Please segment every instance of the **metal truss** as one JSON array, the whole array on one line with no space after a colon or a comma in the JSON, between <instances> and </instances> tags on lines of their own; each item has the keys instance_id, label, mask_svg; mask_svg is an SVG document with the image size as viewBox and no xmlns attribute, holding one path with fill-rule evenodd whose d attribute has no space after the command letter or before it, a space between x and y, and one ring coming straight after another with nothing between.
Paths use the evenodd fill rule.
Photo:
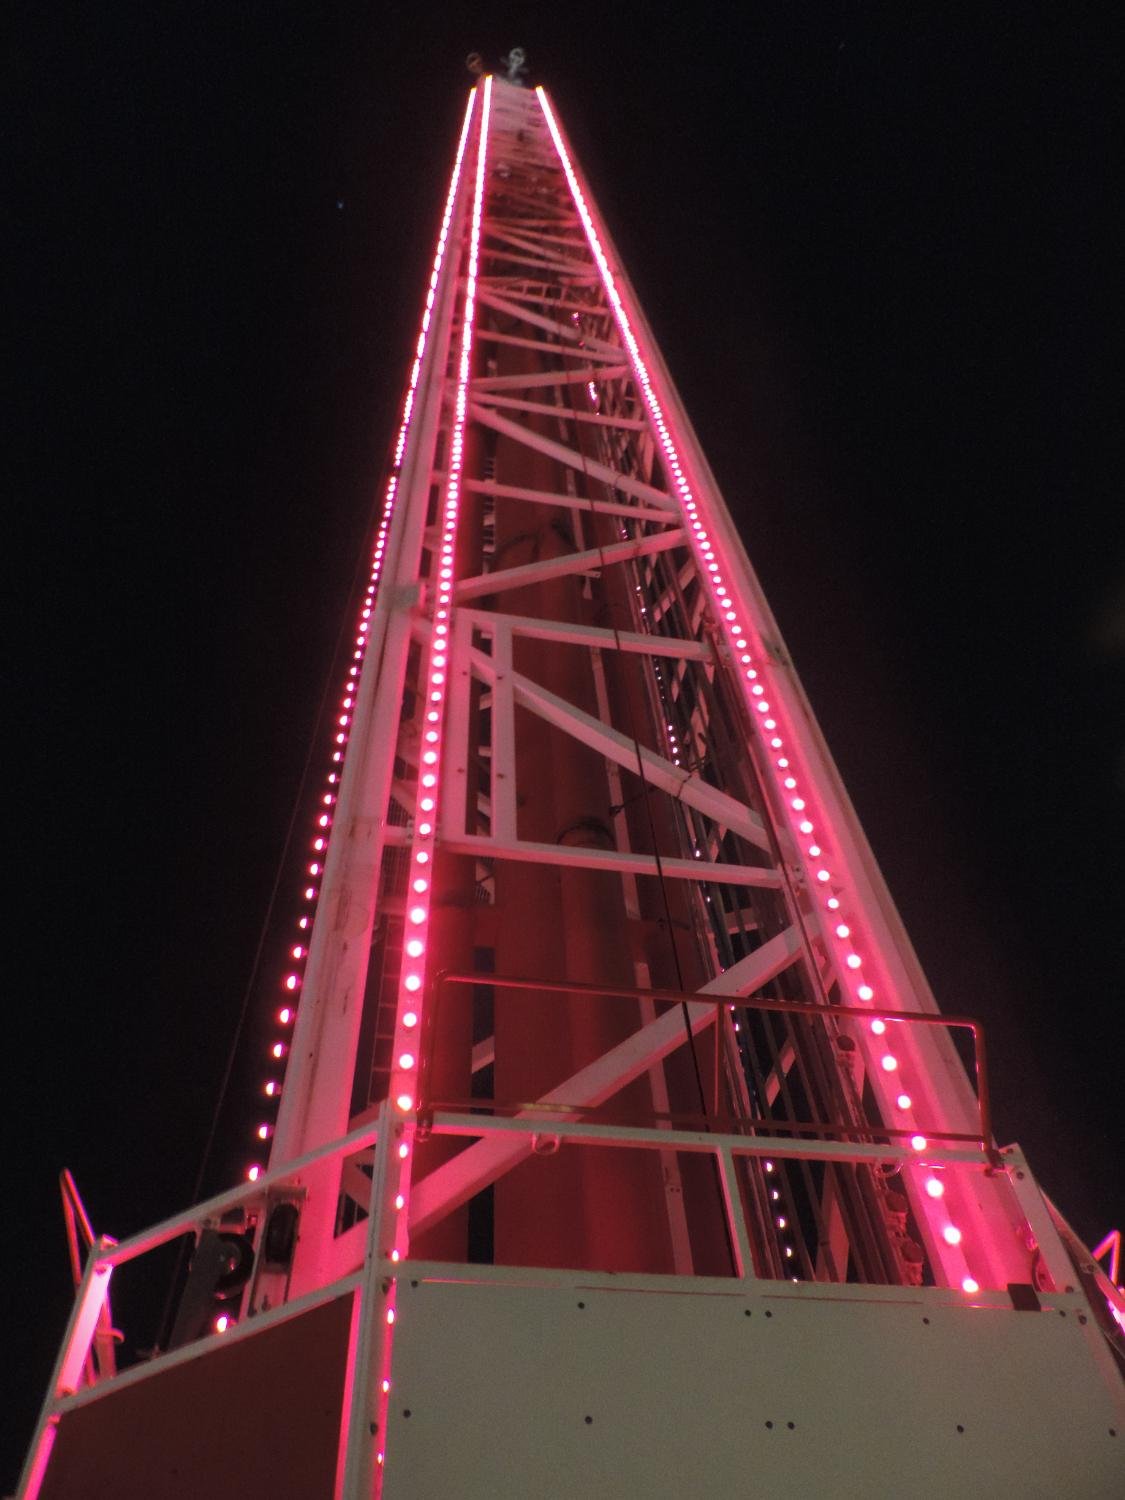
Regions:
<instances>
[{"instance_id":1,"label":"metal truss","mask_svg":"<svg viewBox=\"0 0 1125 1500\"><path fill-rule=\"evenodd\" d=\"M1072 1261L1021 1157L997 1152L976 1085L950 1033L966 1020L941 1019L803 693L765 599L604 224L546 95L486 78L470 98L452 176L377 545L383 570L370 621L267 1174L118 1248L101 1241L92 1254L20 1495L37 1495L57 1421L105 1387L81 1381L112 1267L286 1191L300 1201L300 1237L284 1278L255 1270L235 1341L343 1295L355 1298L336 1494L378 1494L398 1276L419 1264L418 1243L538 1155L647 1153L658 1162L672 1275L634 1276L652 1290L689 1275L706 1288L699 1204L707 1198L733 1280L826 1285L834 1297L911 1294L1008 1307L1006 1287L1034 1283L1068 1311ZM599 938L618 975L523 973L524 986L559 1015L571 996L616 998L623 1020L577 1062L543 1057L544 1086L517 1098L490 1098L484 1085L504 1060L500 1027L461 1033L463 1099L441 1097L457 963L442 955L441 923L460 923L470 953L497 954L523 881L561 880L596 874L581 898L595 928L592 891L611 891L619 928ZM550 779L564 780L582 815L548 829L541 809ZM516 981L485 965L470 977L492 1006ZM207 1340L158 1357L148 1373L206 1352ZM443 907L435 896L442 869L461 894ZM480 1277L508 1275L499 1257Z\"/></svg>"}]
</instances>

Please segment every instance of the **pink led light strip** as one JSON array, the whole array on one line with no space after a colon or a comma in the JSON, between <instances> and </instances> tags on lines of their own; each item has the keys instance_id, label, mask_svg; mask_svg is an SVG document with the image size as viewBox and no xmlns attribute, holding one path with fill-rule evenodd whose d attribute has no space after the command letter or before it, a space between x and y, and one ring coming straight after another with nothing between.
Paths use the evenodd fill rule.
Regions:
<instances>
[{"instance_id":1,"label":"pink led light strip","mask_svg":"<svg viewBox=\"0 0 1125 1500\"><path fill-rule=\"evenodd\" d=\"M426 687L420 764L418 810L411 847L406 930L395 1039L396 1063L391 1076L390 1094L401 1112L413 1109L417 1062L415 1038L421 1015L437 805L441 767L442 722L447 694L448 647L453 590L454 556L460 496L485 178L492 79L484 80L476 179L469 242L468 268L454 414L436 579L430 579L429 595L433 602L431 639L423 677Z\"/></svg>"},{"instance_id":2,"label":"pink led light strip","mask_svg":"<svg viewBox=\"0 0 1125 1500\"><path fill-rule=\"evenodd\" d=\"M828 927L836 946L837 972L848 977L857 1000L868 1005L875 999L875 988L859 975L864 963L849 920L841 913L841 880L830 867L816 829L824 818L812 819L804 787L811 778L797 776L791 750L778 722L779 710L768 701L760 670L749 648L748 632L724 579L701 509L688 480L628 314L545 90L540 86L535 91L589 245L662 451L664 466L678 496L693 537L700 575L709 585L715 613L721 624L734 659L741 667L741 679L751 715L768 750L779 796L805 861L812 887L829 891L823 902L830 915ZM961 1231L950 1222L937 1226L947 1248L961 1245ZM900 1059L889 1050L879 1059L885 1074L897 1074ZM909 1094L901 1092L896 1101L901 1115L908 1120L913 1106ZM980 1287L962 1264L961 1285L966 1292L975 1293ZM925 1186L932 1199L942 1196L942 1183L931 1176ZM918 1133L910 1139L915 1150L924 1151L929 1143ZM876 1018L870 1024L875 1036L886 1032L886 1023Z\"/></svg>"},{"instance_id":3,"label":"pink led light strip","mask_svg":"<svg viewBox=\"0 0 1125 1500\"><path fill-rule=\"evenodd\" d=\"M408 1114L415 1108L418 1061L417 1039L420 1035L441 760L443 719L447 691L450 627L454 581L454 558L462 474L491 102L492 76L486 76L482 85L482 101L459 362L438 565L428 584L428 598L432 603L432 631L422 679L426 684L417 810L411 846L404 943L394 1039L394 1062L388 1094L401 1114ZM408 1164L414 1132L409 1129L396 1147L397 1183L393 1198L395 1221L391 1262L398 1263L408 1249L407 1205L411 1182ZM392 1328L396 1320L396 1285L392 1282L385 1303L386 1336L383 1342L378 1421L384 1431L387 1397L391 1387ZM376 1464L383 1465L384 1453L379 1451Z\"/></svg>"},{"instance_id":4,"label":"pink led light strip","mask_svg":"<svg viewBox=\"0 0 1125 1500\"><path fill-rule=\"evenodd\" d=\"M380 522L374 542L370 571L333 732L332 767L327 775L326 788L318 800L311 860L305 871L312 882L302 892L305 908L297 923L300 937L289 953L294 964L281 980L283 990L289 998L276 1015L283 1034L270 1045L270 1057L282 1064L288 1051L288 1036L296 1015L296 996L302 985L309 950L306 936L314 921L329 842L342 765L351 727L360 674L366 655L378 584L381 574L430 326L453 217L477 95L475 87L469 94L440 229L394 451L393 467L386 486ZM263 1093L273 1100L281 1096L282 1083L273 1076L264 1083ZM264 1142L271 1138L274 1127L265 1121L257 1127L257 1138ZM256 1181L264 1167L257 1162L247 1169L248 1180Z\"/></svg>"}]
</instances>

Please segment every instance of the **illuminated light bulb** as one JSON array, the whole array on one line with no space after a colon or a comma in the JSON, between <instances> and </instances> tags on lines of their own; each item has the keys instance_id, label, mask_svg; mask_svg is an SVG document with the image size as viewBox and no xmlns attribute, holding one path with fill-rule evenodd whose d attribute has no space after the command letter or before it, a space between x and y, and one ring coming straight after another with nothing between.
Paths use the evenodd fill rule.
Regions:
<instances>
[{"instance_id":1,"label":"illuminated light bulb","mask_svg":"<svg viewBox=\"0 0 1125 1500\"><path fill-rule=\"evenodd\" d=\"M321 867L319 863L314 861L308 866L308 873L313 876L318 876L321 872Z\"/></svg>"},{"instance_id":2,"label":"illuminated light bulb","mask_svg":"<svg viewBox=\"0 0 1125 1500\"><path fill-rule=\"evenodd\" d=\"M858 954L851 953L846 956L845 962L849 968L854 970L860 968L862 964L862 960Z\"/></svg>"},{"instance_id":3,"label":"illuminated light bulb","mask_svg":"<svg viewBox=\"0 0 1125 1500\"><path fill-rule=\"evenodd\" d=\"M386 1314L386 1321L388 1325L392 1325L395 1321L395 1308L388 1308Z\"/></svg>"},{"instance_id":4,"label":"illuminated light bulb","mask_svg":"<svg viewBox=\"0 0 1125 1500\"><path fill-rule=\"evenodd\" d=\"M776 728L776 722L772 719L766 719L764 722L764 727L772 731Z\"/></svg>"},{"instance_id":5,"label":"illuminated light bulb","mask_svg":"<svg viewBox=\"0 0 1125 1500\"><path fill-rule=\"evenodd\" d=\"M941 1198L944 1194L944 1186L937 1178L931 1177L926 1180L925 1185L925 1190L930 1197L937 1199Z\"/></svg>"},{"instance_id":6,"label":"illuminated light bulb","mask_svg":"<svg viewBox=\"0 0 1125 1500\"><path fill-rule=\"evenodd\" d=\"M326 847L326 841L323 837L319 837L314 840L313 847L315 851L322 852Z\"/></svg>"},{"instance_id":7,"label":"illuminated light bulb","mask_svg":"<svg viewBox=\"0 0 1125 1500\"><path fill-rule=\"evenodd\" d=\"M429 788L433 788L436 784L437 779L435 773L428 772L423 775L421 779L423 787Z\"/></svg>"},{"instance_id":8,"label":"illuminated light bulb","mask_svg":"<svg viewBox=\"0 0 1125 1500\"><path fill-rule=\"evenodd\" d=\"M411 992L417 992L421 987L422 981L420 976L416 973L412 973L407 975L404 981L404 985L407 990Z\"/></svg>"},{"instance_id":9,"label":"illuminated light bulb","mask_svg":"<svg viewBox=\"0 0 1125 1500\"><path fill-rule=\"evenodd\" d=\"M783 785L790 790L794 790L797 785L796 778L789 776L784 778ZM779 766L781 763L779 760Z\"/></svg>"},{"instance_id":10,"label":"illuminated light bulb","mask_svg":"<svg viewBox=\"0 0 1125 1500\"><path fill-rule=\"evenodd\" d=\"M810 857L815 858L820 857L822 850L820 846L816 844L808 846L807 852Z\"/></svg>"},{"instance_id":11,"label":"illuminated light bulb","mask_svg":"<svg viewBox=\"0 0 1125 1500\"><path fill-rule=\"evenodd\" d=\"M284 1025L289 1023L292 1019L293 1013L290 1007L287 1006L280 1009L278 1013L278 1019L280 1023Z\"/></svg>"},{"instance_id":12,"label":"illuminated light bulb","mask_svg":"<svg viewBox=\"0 0 1125 1500\"><path fill-rule=\"evenodd\" d=\"M394 1205L395 1209L399 1211L404 1207L405 1200L403 1194L399 1194L395 1196Z\"/></svg>"},{"instance_id":13,"label":"illuminated light bulb","mask_svg":"<svg viewBox=\"0 0 1125 1500\"><path fill-rule=\"evenodd\" d=\"M870 1024L870 1029L873 1034L878 1035L884 1034L886 1030L886 1023L881 1019L873 1019Z\"/></svg>"},{"instance_id":14,"label":"illuminated light bulb","mask_svg":"<svg viewBox=\"0 0 1125 1500\"><path fill-rule=\"evenodd\" d=\"M391 1382L387 1379L382 1380L382 1390L384 1394L389 1393L391 1386Z\"/></svg>"},{"instance_id":15,"label":"illuminated light bulb","mask_svg":"<svg viewBox=\"0 0 1125 1500\"><path fill-rule=\"evenodd\" d=\"M259 1179L261 1171L260 1166L255 1164L249 1167L246 1174L248 1181L255 1182Z\"/></svg>"},{"instance_id":16,"label":"illuminated light bulb","mask_svg":"<svg viewBox=\"0 0 1125 1500\"><path fill-rule=\"evenodd\" d=\"M408 941L406 945L406 951L408 955L415 958L420 956L424 950L424 945L421 940L415 938Z\"/></svg>"},{"instance_id":17,"label":"illuminated light bulb","mask_svg":"<svg viewBox=\"0 0 1125 1500\"><path fill-rule=\"evenodd\" d=\"M792 1248L788 1245L784 1247L784 1254L786 1258L792 1258L794 1253Z\"/></svg>"},{"instance_id":18,"label":"illuminated light bulb","mask_svg":"<svg viewBox=\"0 0 1125 1500\"><path fill-rule=\"evenodd\" d=\"M413 1105L413 1097L408 1093L402 1093L396 1097L396 1104L399 1109L405 1112L410 1110Z\"/></svg>"},{"instance_id":19,"label":"illuminated light bulb","mask_svg":"<svg viewBox=\"0 0 1125 1500\"><path fill-rule=\"evenodd\" d=\"M225 1333L231 1325L231 1320L229 1316L225 1314L221 1314L214 1320L214 1331L219 1334Z\"/></svg>"},{"instance_id":20,"label":"illuminated light bulb","mask_svg":"<svg viewBox=\"0 0 1125 1500\"><path fill-rule=\"evenodd\" d=\"M928 1142L926 1138L920 1134L916 1134L911 1139L910 1144L915 1151L922 1151L926 1149Z\"/></svg>"},{"instance_id":21,"label":"illuminated light bulb","mask_svg":"<svg viewBox=\"0 0 1125 1500\"><path fill-rule=\"evenodd\" d=\"M398 1146L398 1155L400 1159L405 1159L409 1153L409 1146L404 1142Z\"/></svg>"},{"instance_id":22,"label":"illuminated light bulb","mask_svg":"<svg viewBox=\"0 0 1125 1500\"><path fill-rule=\"evenodd\" d=\"M835 931L837 937L841 939L845 939L850 936L850 929L847 924L841 923L836 926Z\"/></svg>"},{"instance_id":23,"label":"illuminated light bulb","mask_svg":"<svg viewBox=\"0 0 1125 1500\"><path fill-rule=\"evenodd\" d=\"M426 919L426 911L424 907L420 906L416 906L410 909L409 916L411 922L416 925L423 923Z\"/></svg>"},{"instance_id":24,"label":"illuminated light bulb","mask_svg":"<svg viewBox=\"0 0 1125 1500\"><path fill-rule=\"evenodd\" d=\"M307 887L304 892L305 900L311 900L315 899L317 893L315 887Z\"/></svg>"},{"instance_id":25,"label":"illuminated light bulb","mask_svg":"<svg viewBox=\"0 0 1125 1500\"><path fill-rule=\"evenodd\" d=\"M759 696L764 693L764 688L760 683L755 683L751 688L751 693L754 695ZM796 786L795 781L791 785Z\"/></svg>"},{"instance_id":26,"label":"illuminated light bulb","mask_svg":"<svg viewBox=\"0 0 1125 1500\"><path fill-rule=\"evenodd\" d=\"M810 834L814 831L814 826L809 820L805 819L798 824L799 831L806 836Z\"/></svg>"},{"instance_id":27,"label":"illuminated light bulb","mask_svg":"<svg viewBox=\"0 0 1125 1500\"><path fill-rule=\"evenodd\" d=\"M859 999L865 1001L869 1001L874 998L874 990L869 984L861 984L856 991Z\"/></svg>"},{"instance_id":28,"label":"illuminated light bulb","mask_svg":"<svg viewBox=\"0 0 1125 1500\"><path fill-rule=\"evenodd\" d=\"M797 797L791 798L791 807L797 811L801 811L805 809L806 804L803 798Z\"/></svg>"},{"instance_id":29,"label":"illuminated light bulb","mask_svg":"<svg viewBox=\"0 0 1125 1500\"><path fill-rule=\"evenodd\" d=\"M825 869L821 869L816 872L816 877L819 882L826 883L830 878L830 872Z\"/></svg>"},{"instance_id":30,"label":"illuminated light bulb","mask_svg":"<svg viewBox=\"0 0 1125 1500\"><path fill-rule=\"evenodd\" d=\"M271 1053L274 1058L279 1059L285 1055L285 1047L283 1043L279 1042L274 1044L271 1049Z\"/></svg>"},{"instance_id":31,"label":"illuminated light bulb","mask_svg":"<svg viewBox=\"0 0 1125 1500\"><path fill-rule=\"evenodd\" d=\"M437 743L440 737L437 731L431 730L426 732L425 738L427 743L433 744Z\"/></svg>"},{"instance_id":32,"label":"illuminated light bulb","mask_svg":"<svg viewBox=\"0 0 1125 1500\"><path fill-rule=\"evenodd\" d=\"M431 749L424 752L422 759L426 765L432 766L437 763L438 755L435 750Z\"/></svg>"},{"instance_id":33,"label":"illuminated light bulb","mask_svg":"<svg viewBox=\"0 0 1125 1500\"><path fill-rule=\"evenodd\" d=\"M402 1017L402 1023L405 1029L412 1029L417 1025L418 1019L417 1014L413 1011L406 1011Z\"/></svg>"},{"instance_id":34,"label":"illuminated light bulb","mask_svg":"<svg viewBox=\"0 0 1125 1500\"><path fill-rule=\"evenodd\" d=\"M979 1283L971 1276L967 1276L963 1278L961 1285L963 1291L971 1295L980 1291Z\"/></svg>"},{"instance_id":35,"label":"illuminated light bulb","mask_svg":"<svg viewBox=\"0 0 1125 1500\"><path fill-rule=\"evenodd\" d=\"M898 1060L894 1055L886 1054L881 1058L881 1065L884 1071L889 1072L893 1072L897 1070L898 1066Z\"/></svg>"},{"instance_id":36,"label":"illuminated light bulb","mask_svg":"<svg viewBox=\"0 0 1125 1500\"><path fill-rule=\"evenodd\" d=\"M905 1093L900 1093L897 1098L896 1102L899 1109L903 1111L909 1111L912 1107L912 1097Z\"/></svg>"},{"instance_id":37,"label":"illuminated light bulb","mask_svg":"<svg viewBox=\"0 0 1125 1500\"><path fill-rule=\"evenodd\" d=\"M770 1189L769 1194L771 1201L778 1201L780 1197L779 1189Z\"/></svg>"},{"instance_id":38,"label":"illuminated light bulb","mask_svg":"<svg viewBox=\"0 0 1125 1500\"><path fill-rule=\"evenodd\" d=\"M776 749L781 747L783 742L780 737L776 737L770 740L771 746Z\"/></svg>"},{"instance_id":39,"label":"illuminated light bulb","mask_svg":"<svg viewBox=\"0 0 1125 1500\"><path fill-rule=\"evenodd\" d=\"M309 924L309 920L307 916L303 916L298 920L298 925L301 930L307 930Z\"/></svg>"},{"instance_id":40,"label":"illuminated light bulb","mask_svg":"<svg viewBox=\"0 0 1125 1500\"><path fill-rule=\"evenodd\" d=\"M418 828L418 832L420 836L427 837L432 834L433 830L432 824L423 821Z\"/></svg>"},{"instance_id":41,"label":"illuminated light bulb","mask_svg":"<svg viewBox=\"0 0 1125 1500\"><path fill-rule=\"evenodd\" d=\"M270 1134L270 1128L268 1124L262 1123L257 1130L257 1135L259 1139L264 1140L268 1139Z\"/></svg>"},{"instance_id":42,"label":"illuminated light bulb","mask_svg":"<svg viewBox=\"0 0 1125 1500\"><path fill-rule=\"evenodd\" d=\"M402 1070L409 1071L414 1067L415 1061L414 1055L408 1052L404 1052L399 1059L399 1065Z\"/></svg>"},{"instance_id":43,"label":"illuminated light bulb","mask_svg":"<svg viewBox=\"0 0 1125 1500\"><path fill-rule=\"evenodd\" d=\"M423 797L420 802L420 807L423 812L432 812L435 807L435 802L433 798L429 797Z\"/></svg>"},{"instance_id":44,"label":"illuminated light bulb","mask_svg":"<svg viewBox=\"0 0 1125 1500\"><path fill-rule=\"evenodd\" d=\"M783 1230L787 1227L787 1219L783 1216L779 1216L776 1221L777 1227Z\"/></svg>"},{"instance_id":45,"label":"illuminated light bulb","mask_svg":"<svg viewBox=\"0 0 1125 1500\"><path fill-rule=\"evenodd\" d=\"M789 761L787 757L779 757L776 763L778 768L785 769L789 767Z\"/></svg>"},{"instance_id":46,"label":"illuminated light bulb","mask_svg":"<svg viewBox=\"0 0 1125 1500\"><path fill-rule=\"evenodd\" d=\"M329 827L330 820L327 814L322 814L318 820L318 825L323 828Z\"/></svg>"},{"instance_id":47,"label":"illuminated light bulb","mask_svg":"<svg viewBox=\"0 0 1125 1500\"><path fill-rule=\"evenodd\" d=\"M299 977L295 974L289 974L285 980L285 988L290 991L296 990L299 984Z\"/></svg>"},{"instance_id":48,"label":"illuminated light bulb","mask_svg":"<svg viewBox=\"0 0 1125 1500\"><path fill-rule=\"evenodd\" d=\"M391 1261L397 1263L400 1259L400 1253L396 1248L391 1251L390 1257Z\"/></svg>"},{"instance_id":49,"label":"illuminated light bulb","mask_svg":"<svg viewBox=\"0 0 1125 1500\"><path fill-rule=\"evenodd\" d=\"M764 1170L768 1173L772 1173L774 1170L774 1162L768 1160L764 1162Z\"/></svg>"},{"instance_id":50,"label":"illuminated light bulb","mask_svg":"<svg viewBox=\"0 0 1125 1500\"><path fill-rule=\"evenodd\" d=\"M276 1097L280 1091L279 1085L273 1080L268 1080L264 1087L265 1094L270 1097Z\"/></svg>"},{"instance_id":51,"label":"illuminated light bulb","mask_svg":"<svg viewBox=\"0 0 1125 1500\"><path fill-rule=\"evenodd\" d=\"M828 910L835 911L839 909L840 903L839 899L834 896L827 899L825 904Z\"/></svg>"},{"instance_id":52,"label":"illuminated light bulb","mask_svg":"<svg viewBox=\"0 0 1125 1500\"><path fill-rule=\"evenodd\" d=\"M755 705L758 712L764 714L768 714L770 710L770 706L766 701L762 700Z\"/></svg>"},{"instance_id":53,"label":"illuminated light bulb","mask_svg":"<svg viewBox=\"0 0 1125 1500\"><path fill-rule=\"evenodd\" d=\"M424 893L428 888L428 881L421 877L413 881L412 888L416 893Z\"/></svg>"}]
</instances>

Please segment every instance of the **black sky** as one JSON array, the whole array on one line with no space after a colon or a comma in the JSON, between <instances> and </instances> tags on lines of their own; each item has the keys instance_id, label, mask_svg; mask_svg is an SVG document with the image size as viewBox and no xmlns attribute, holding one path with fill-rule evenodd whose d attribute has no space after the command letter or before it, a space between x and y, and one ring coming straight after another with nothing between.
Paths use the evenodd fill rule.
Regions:
<instances>
[{"instance_id":1,"label":"black sky","mask_svg":"<svg viewBox=\"0 0 1125 1500\"><path fill-rule=\"evenodd\" d=\"M53 1182L70 1165L100 1230L125 1236L188 1202L270 896L341 625L353 617L353 584L389 442L474 47L493 60L518 41L553 94L747 544L941 1004L982 1015L990 1027L999 1135L1022 1142L1047 1189L1089 1240L1125 1218L1118 1150L1125 919L1125 527L1121 526L1120 339L1110 314L1119 263L1113 117L1117 55L1097 7L868 6L519 7L176 3L28 8L7 63L14 172L5 207L18 270L8 273L14 340L8 548L11 868L20 889L10 912L5 1097L9 1110L7 1370L15 1380L0 1486L22 1450L65 1318L69 1282ZM247 1158L252 1086L298 873L290 859L248 1013L248 1065L238 1063L206 1188L232 1181Z\"/></svg>"}]
</instances>

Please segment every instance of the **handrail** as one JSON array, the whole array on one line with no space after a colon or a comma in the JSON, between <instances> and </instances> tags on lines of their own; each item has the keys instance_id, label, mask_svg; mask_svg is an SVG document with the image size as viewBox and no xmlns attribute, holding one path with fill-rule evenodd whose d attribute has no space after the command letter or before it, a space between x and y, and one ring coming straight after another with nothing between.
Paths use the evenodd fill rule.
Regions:
<instances>
[{"instance_id":1,"label":"handrail","mask_svg":"<svg viewBox=\"0 0 1125 1500\"><path fill-rule=\"evenodd\" d=\"M724 1006L809 1017L878 1019L928 1027L955 1028L969 1031L973 1037L979 1134L952 1131L915 1124L906 1128L880 1124L862 1128L849 1121L781 1121L763 1117L744 1119L714 1113L708 1116L661 1113L652 1118L733 1122L739 1129L782 1128L798 1133L821 1132L833 1134L903 1136L921 1135L938 1140L977 1141L987 1153L995 1153L991 1116L991 1100L983 1023L975 1017L791 1001L761 996L720 995L655 987L602 986L587 983L494 975L486 972L453 972L443 969L433 980L434 1005L427 1008L432 1018L424 1036L419 1081L420 1105L424 1098L427 1111L442 1105L480 1109L490 1104L504 1112L555 1108L580 1113L591 1107L552 1101L498 1103L478 1098L467 1101L438 1101L425 1098L425 1085L430 1072L433 1044L442 991L448 985L481 986L497 989L594 996L616 1000L648 1000L663 1004L710 1004L719 1016Z\"/></svg>"}]
</instances>

